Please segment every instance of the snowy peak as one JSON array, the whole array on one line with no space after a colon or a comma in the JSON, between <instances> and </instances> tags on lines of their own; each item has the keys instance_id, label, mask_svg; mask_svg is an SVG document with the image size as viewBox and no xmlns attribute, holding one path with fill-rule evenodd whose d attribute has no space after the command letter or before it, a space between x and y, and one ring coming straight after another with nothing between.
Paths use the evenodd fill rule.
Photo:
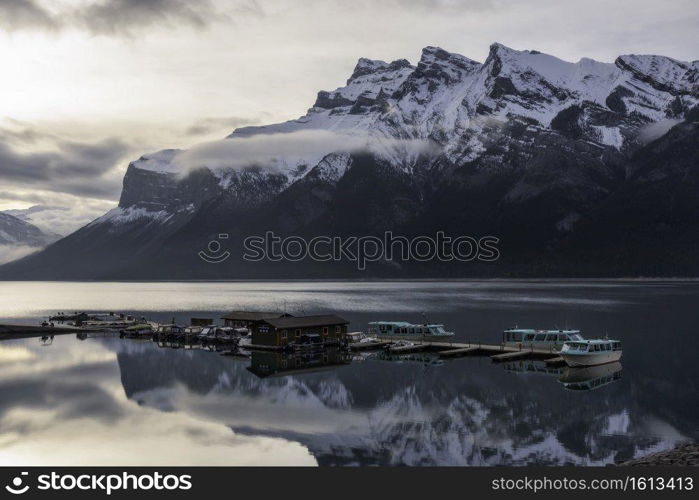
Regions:
<instances>
[{"instance_id":1,"label":"snowy peak","mask_svg":"<svg viewBox=\"0 0 699 500\"><path fill-rule=\"evenodd\" d=\"M366 58L360 58L357 63L350 78L347 81L347 86L358 79L363 76L369 75L380 72L385 73L397 71L403 68L413 68L409 61L405 59L400 59L389 63L379 60L373 60Z\"/></svg>"},{"instance_id":2,"label":"snowy peak","mask_svg":"<svg viewBox=\"0 0 699 500\"><path fill-rule=\"evenodd\" d=\"M462 55L448 52L438 47L427 46L423 49L421 57L414 75L439 79L448 84L461 80L464 76L480 68L481 64Z\"/></svg>"},{"instance_id":3,"label":"snowy peak","mask_svg":"<svg viewBox=\"0 0 699 500\"><path fill-rule=\"evenodd\" d=\"M622 55L616 59L615 64L621 70L630 72L636 78L650 85L657 90L665 92L671 92L683 94L692 94L696 96L699 91L699 85L697 81L698 66L696 61L692 63L681 62L668 57L655 55Z\"/></svg>"},{"instance_id":4,"label":"snowy peak","mask_svg":"<svg viewBox=\"0 0 699 500\"><path fill-rule=\"evenodd\" d=\"M347 85L330 92L321 90L313 107L323 110L342 108L354 114L365 111L369 108L374 111L379 111L381 107L381 101L392 94L415 69L407 60L402 59L387 63L383 61L360 58L352 74L347 81ZM373 108L374 104L379 107ZM355 104L358 105L352 109Z\"/></svg>"}]
</instances>

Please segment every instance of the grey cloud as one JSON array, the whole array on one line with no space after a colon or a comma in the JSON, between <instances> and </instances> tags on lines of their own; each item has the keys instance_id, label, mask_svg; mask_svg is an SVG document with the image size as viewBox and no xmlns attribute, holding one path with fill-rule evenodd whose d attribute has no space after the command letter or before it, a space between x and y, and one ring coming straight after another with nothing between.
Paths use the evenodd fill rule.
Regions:
<instances>
[{"instance_id":1,"label":"grey cloud","mask_svg":"<svg viewBox=\"0 0 699 500\"><path fill-rule=\"evenodd\" d=\"M254 119L242 117L228 117L226 118L208 118L200 120L196 122L186 129L185 133L190 136L204 135L221 130L230 133L232 129L243 126L255 125L262 122L258 119Z\"/></svg>"},{"instance_id":2,"label":"grey cloud","mask_svg":"<svg viewBox=\"0 0 699 500\"><path fill-rule=\"evenodd\" d=\"M0 130L0 178L5 184L10 183L17 187L44 189L78 195L99 198L117 198L120 188L120 178L111 174L119 162L130 150L129 146L120 139L110 138L94 143L84 143L57 139L51 151L25 152L16 148L16 136L12 136L10 141L4 130Z\"/></svg>"},{"instance_id":3,"label":"grey cloud","mask_svg":"<svg viewBox=\"0 0 699 500\"><path fill-rule=\"evenodd\" d=\"M156 25L169 27L186 26L198 29L202 29L219 20L228 20L227 15L216 10L210 0L95 0L80 7L67 7L54 11L45 7L50 3L37 0L0 0L0 27L8 31L37 30L51 31L69 28L84 30L97 35L117 36L122 35L131 35L136 31ZM260 15L255 0L243 0L235 3L237 15Z\"/></svg>"},{"instance_id":4,"label":"grey cloud","mask_svg":"<svg viewBox=\"0 0 699 500\"><path fill-rule=\"evenodd\" d=\"M19 29L33 29L54 30L59 28L59 23L52 13L47 10L41 5L33 0L0 0L0 21L5 29L12 31Z\"/></svg>"},{"instance_id":5,"label":"grey cloud","mask_svg":"<svg viewBox=\"0 0 699 500\"><path fill-rule=\"evenodd\" d=\"M129 34L136 29L156 24L172 26L182 24L199 29L205 28L219 16L209 0L106 0L101 2L91 4L76 14L78 20L83 22L87 29L93 33L111 35L123 33Z\"/></svg>"}]
</instances>

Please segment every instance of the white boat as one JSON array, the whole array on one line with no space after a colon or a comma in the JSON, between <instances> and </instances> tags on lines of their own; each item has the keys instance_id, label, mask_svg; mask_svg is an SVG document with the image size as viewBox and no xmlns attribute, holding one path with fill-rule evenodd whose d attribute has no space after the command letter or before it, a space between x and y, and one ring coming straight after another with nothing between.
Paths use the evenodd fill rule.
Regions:
<instances>
[{"instance_id":1,"label":"white boat","mask_svg":"<svg viewBox=\"0 0 699 500\"><path fill-rule=\"evenodd\" d=\"M378 342L375 336L369 335L362 332L349 332L344 336L348 344L374 343Z\"/></svg>"},{"instance_id":2,"label":"white boat","mask_svg":"<svg viewBox=\"0 0 699 500\"><path fill-rule=\"evenodd\" d=\"M566 342L560 352L561 357L565 360L566 364L571 367L579 367L600 365L619 361L622 355L622 348L620 340L598 339L586 340Z\"/></svg>"},{"instance_id":3,"label":"white boat","mask_svg":"<svg viewBox=\"0 0 699 500\"><path fill-rule=\"evenodd\" d=\"M369 323L369 335L374 336L380 339L423 341L442 341L447 342L455 334L445 330L443 324L414 324L403 322L380 321Z\"/></svg>"},{"instance_id":4,"label":"white boat","mask_svg":"<svg viewBox=\"0 0 699 500\"><path fill-rule=\"evenodd\" d=\"M503 331L503 345L510 347L520 347L528 349L543 349L556 351L560 351L566 341L580 341L584 340L579 330L568 329L543 330L514 328Z\"/></svg>"}]
</instances>

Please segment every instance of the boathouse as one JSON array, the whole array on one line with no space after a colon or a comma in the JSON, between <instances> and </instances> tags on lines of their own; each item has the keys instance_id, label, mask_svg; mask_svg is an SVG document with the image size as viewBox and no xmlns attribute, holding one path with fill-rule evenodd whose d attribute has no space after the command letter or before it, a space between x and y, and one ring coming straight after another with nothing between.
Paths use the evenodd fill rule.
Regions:
<instances>
[{"instance_id":1,"label":"boathouse","mask_svg":"<svg viewBox=\"0 0 699 500\"><path fill-rule=\"evenodd\" d=\"M233 328L244 327L249 328L254 323L261 320L286 317L290 317L290 314L282 312L260 311L231 311L221 318L224 322L224 327L235 327Z\"/></svg>"},{"instance_id":2,"label":"boathouse","mask_svg":"<svg viewBox=\"0 0 699 500\"><path fill-rule=\"evenodd\" d=\"M336 342L344 338L349 322L340 316L332 315L325 315L305 316L295 317L289 316L259 320L252 325L252 344L259 345L282 347L294 342L300 341L303 336L318 335L323 343Z\"/></svg>"}]
</instances>

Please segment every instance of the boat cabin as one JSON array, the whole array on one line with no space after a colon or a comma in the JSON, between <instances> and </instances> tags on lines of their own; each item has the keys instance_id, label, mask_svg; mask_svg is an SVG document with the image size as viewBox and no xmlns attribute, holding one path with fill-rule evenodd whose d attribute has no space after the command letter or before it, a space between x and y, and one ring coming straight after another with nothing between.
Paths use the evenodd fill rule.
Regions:
<instances>
[{"instance_id":1,"label":"boat cabin","mask_svg":"<svg viewBox=\"0 0 699 500\"><path fill-rule=\"evenodd\" d=\"M548 330L524 329L515 328L503 331L503 344L506 346L519 347L560 350L565 342L574 341L582 341L583 338L579 330L568 329Z\"/></svg>"},{"instance_id":2,"label":"boat cabin","mask_svg":"<svg viewBox=\"0 0 699 500\"><path fill-rule=\"evenodd\" d=\"M567 352L597 353L618 351L622 350L621 342L614 340L589 340L585 341L566 342L565 346Z\"/></svg>"}]
</instances>

